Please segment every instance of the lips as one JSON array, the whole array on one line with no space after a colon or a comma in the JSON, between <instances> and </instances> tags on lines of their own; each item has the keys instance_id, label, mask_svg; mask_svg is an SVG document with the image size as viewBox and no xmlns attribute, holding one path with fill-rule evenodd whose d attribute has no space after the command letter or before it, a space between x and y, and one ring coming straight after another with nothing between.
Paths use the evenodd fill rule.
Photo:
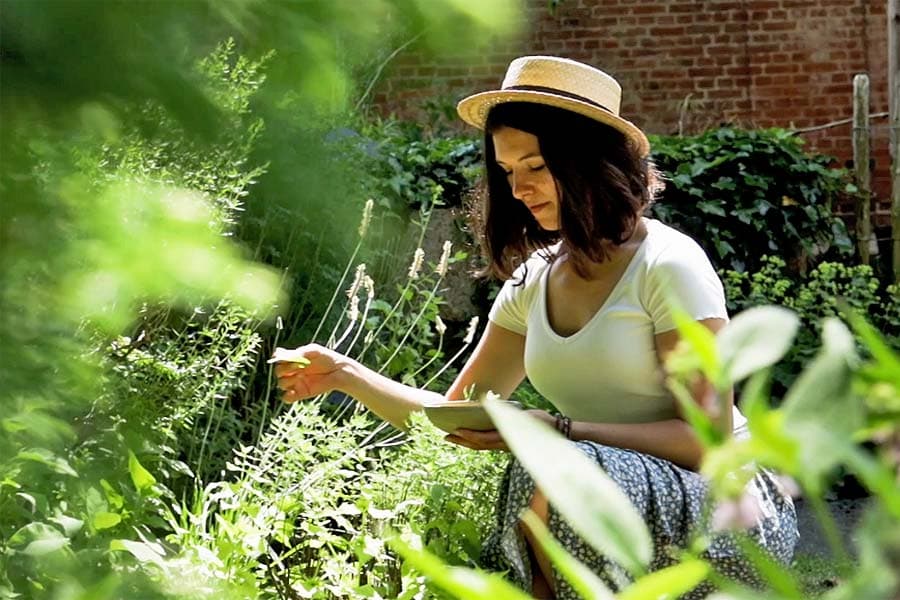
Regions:
<instances>
[{"instance_id":1,"label":"lips","mask_svg":"<svg viewBox=\"0 0 900 600\"><path fill-rule=\"evenodd\" d=\"M546 203L541 203L529 206L528 207L529 210L534 213L539 212L545 208L549 207L551 203L547 202L544 202Z\"/></svg>"}]
</instances>

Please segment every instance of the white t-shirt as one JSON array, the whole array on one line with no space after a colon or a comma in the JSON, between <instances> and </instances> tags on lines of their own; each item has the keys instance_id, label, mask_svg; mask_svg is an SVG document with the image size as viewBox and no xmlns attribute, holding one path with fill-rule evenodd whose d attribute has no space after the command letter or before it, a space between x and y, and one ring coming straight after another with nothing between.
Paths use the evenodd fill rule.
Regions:
<instances>
[{"instance_id":1,"label":"white t-shirt","mask_svg":"<svg viewBox=\"0 0 900 600\"><path fill-rule=\"evenodd\" d=\"M495 324L526 337L524 362L527 375L534 388L566 415L577 421L620 423L642 423L678 417L674 400L664 386L661 366L654 345L654 335L675 329L668 302L669 294L693 319L728 318L722 284L705 253L693 239L656 220L644 219L648 233L605 302L584 327L572 335L564 337L553 331L547 318L546 289L551 264L536 253L505 282L488 316ZM746 420L735 407L734 429L743 431ZM516 286L524 275L524 284Z\"/></svg>"}]
</instances>

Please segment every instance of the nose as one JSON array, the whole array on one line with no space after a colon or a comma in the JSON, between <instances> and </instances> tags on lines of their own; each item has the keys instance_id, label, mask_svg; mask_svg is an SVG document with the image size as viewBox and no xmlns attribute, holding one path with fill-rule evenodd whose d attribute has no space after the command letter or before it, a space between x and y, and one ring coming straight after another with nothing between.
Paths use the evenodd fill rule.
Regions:
<instances>
[{"instance_id":1,"label":"nose","mask_svg":"<svg viewBox=\"0 0 900 600\"><path fill-rule=\"evenodd\" d=\"M524 200L533 190L533 185L529 176L523 173L514 171L510 178L510 184L513 197L520 200Z\"/></svg>"}]
</instances>

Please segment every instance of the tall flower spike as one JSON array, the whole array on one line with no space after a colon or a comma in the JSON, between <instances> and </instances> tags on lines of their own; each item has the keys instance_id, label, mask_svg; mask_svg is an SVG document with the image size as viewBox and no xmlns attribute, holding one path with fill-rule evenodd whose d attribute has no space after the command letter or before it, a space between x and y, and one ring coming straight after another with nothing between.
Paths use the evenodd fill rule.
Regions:
<instances>
[{"instance_id":1,"label":"tall flower spike","mask_svg":"<svg viewBox=\"0 0 900 600\"><path fill-rule=\"evenodd\" d=\"M412 262L409 269L408 276L411 279L418 279L419 275L424 259L424 250L421 248L417 248L414 254Z\"/></svg>"},{"instance_id":2,"label":"tall flower spike","mask_svg":"<svg viewBox=\"0 0 900 600\"><path fill-rule=\"evenodd\" d=\"M359 297L355 295L350 299L350 305L348 311L348 318L351 322L355 322L359 316Z\"/></svg>"},{"instance_id":3,"label":"tall flower spike","mask_svg":"<svg viewBox=\"0 0 900 600\"><path fill-rule=\"evenodd\" d=\"M441 256L437 267L436 272L440 277L444 277L447 273L452 244L449 240L444 242Z\"/></svg>"},{"instance_id":4,"label":"tall flower spike","mask_svg":"<svg viewBox=\"0 0 900 600\"><path fill-rule=\"evenodd\" d=\"M464 340L463 339L464 344L470 344L473 342L479 321L479 317L475 316L470 320L469 324Z\"/></svg>"},{"instance_id":5,"label":"tall flower spike","mask_svg":"<svg viewBox=\"0 0 900 600\"><path fill-rule=\"evenodd\" d=\"M367 294L367 298L370 300L374 298L375 293L374 288L374 283L373 279L369 276L365 275L362 282L363 286L366 290Z\"/></svg>"},{"instance_id":6,"label":"tall flower spike","mask_svg":"<svg viewBox=\"0 0 900 600\"><path fill-rule=\"evenodd\" d=\"M360 238L364 238L369 227L372 215L374 205L374 201L370 198L365 203L361 222L358 231Z\"/></svg>"},{"instance_id":7,"label":"tall flower spike","mask_svg":"<svg viewBox=\"0 0 900 600\"><path fill-rule=\"evenodd\" d=\"M351 285L348 289L346 293L348 298L353 298L357 293L363 281L363 277L365 276L366 265L362 262L357 268L355 274L354 279Z\"/></svg>"}]
</instances>

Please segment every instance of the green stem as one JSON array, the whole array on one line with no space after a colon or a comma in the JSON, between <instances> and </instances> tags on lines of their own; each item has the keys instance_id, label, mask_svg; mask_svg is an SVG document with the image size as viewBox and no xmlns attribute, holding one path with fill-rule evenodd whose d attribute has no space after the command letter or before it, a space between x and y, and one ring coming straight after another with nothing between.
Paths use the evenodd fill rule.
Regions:
<instances>
[{"instance_id":1,"label":"green stem","mask_svg":"<svg viewBox=\"0 0 900 600\"><path fill-rule=\"evenodd\" d=\"M422 302L422 307L395 348L394 352L390 356L381 366L377 372L381 373L386 369L402 348L405 342L410 336L419 322L435 296L438 288L443 278L439 278L435 283L426 300Z\"/></svg>"},{"instance_id":2,"label":"green stem","mask_svg":"<svg viewBox=\"0 0 900 600\"><path fill-rule=\"evenodd\" d=\"M338 283L335 287L333 294L327 307L312 337L313 342L317 338L329 315L334 305L336 299L343 287L348 274L362 245L362 240L360 239L357 243L352 254Z\"/></svg>"}]
</instances>

